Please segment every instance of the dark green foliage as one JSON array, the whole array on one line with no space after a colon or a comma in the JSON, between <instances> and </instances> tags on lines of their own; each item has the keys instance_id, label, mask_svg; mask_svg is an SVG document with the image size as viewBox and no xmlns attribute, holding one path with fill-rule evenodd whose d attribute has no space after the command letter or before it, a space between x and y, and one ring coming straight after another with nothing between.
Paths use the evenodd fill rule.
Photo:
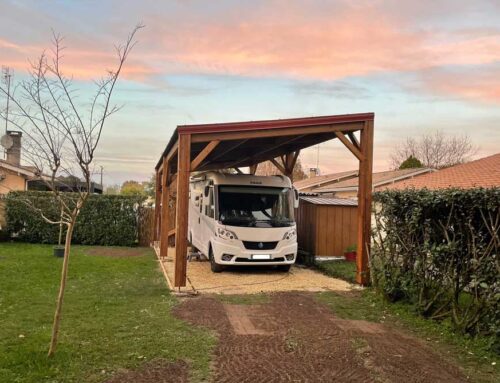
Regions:
<instances>
[{"instance_id":1,"label":"dark green foliage","mask_svg":"<svg viewBox=\"0 0 500 383\"><path fill-rule=\"evenodd\" d=\"M409 156L405 161L403 161L399 167L399 169L406 169L417 168L421 168L424 166L423 165L419 159L413 156Z\"/></svg>"},{"instance_id":2,"label":"dark green foliage","mask_svg":"<svg viewBox=\"0 0 500 383\"><path fill-rule=\"evenodd\" d=\"M500 236L500 188L488 189L459 190L451 189L437 191L421 190L387 191L374 194L374 201L378 203L376 207L376 224L371 259L372 277L375 287L382 291L386 297L393 301L402 300L412 303L422 315L439 320L449 320L458 331L472 335L481 334L490 334L497 348L500 331L500 266L499 262Z\"/></svg>"},{"instance_id":3,"label":"dark green foliage","mask_svg":"<svg viewBox=\"0 0 500 383\"><path fill-rule=\"evenodd\" d=\"M78 216L72 242L76 244L130 246L137 243L137 214L140 198L133 196L101 195L90 195ZM57 243L59 232L59 226L50 224L43 220L39 212L35 211L24 202L27 198L50 219L57 220L59 211L58 204L51 193L45 192L10 192L6 199L6 208L7 230L11 236L25 242L38 243Z\"/></svg>"}]
</instances>

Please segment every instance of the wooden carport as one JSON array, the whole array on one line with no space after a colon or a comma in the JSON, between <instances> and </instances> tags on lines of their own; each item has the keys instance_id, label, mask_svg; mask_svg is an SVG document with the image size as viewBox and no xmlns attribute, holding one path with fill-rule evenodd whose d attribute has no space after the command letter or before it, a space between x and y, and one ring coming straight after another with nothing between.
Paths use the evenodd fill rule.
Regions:
<instances>
[{"instance_id":1,"label":"wooden carport","mask_svg":"<svg viewBox=\"0 0 500 383\"><path fill-rule=\"evenodd\" d=\"M167 257L169 242L175 243L175 272L174 287L186 286L189 180L190 172L233 168L240 172L242 167L248 167L254 174L259 163L269 160L285 175L291 177L300 150L333 139L338 138L359 161L359 172L357 258L357 282L364 285L369 282L369 270L368 255L370 248L370 236L374 113L242 122L177 126L156 167L156 180L155 240L160 242L160 257Z\"/></svg>"}]
</instances>

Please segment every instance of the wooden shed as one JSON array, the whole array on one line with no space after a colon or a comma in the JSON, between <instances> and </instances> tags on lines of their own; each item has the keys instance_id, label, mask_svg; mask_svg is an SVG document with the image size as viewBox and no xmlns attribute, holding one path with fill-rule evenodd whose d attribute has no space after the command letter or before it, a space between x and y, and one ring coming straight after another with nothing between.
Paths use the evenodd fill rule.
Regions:
<instances>
[{"instance_id":1,"label":"wooden shed","mask_svg":"<svg viewBox=\"0 0 500 383\"><path fill-rule=\"evenodd\" d=\"M299 248L307 252L316 256L342 256L346 248L352 245L356 245L357 239L357 208L358 204L356 200L339 198L315 197L301 197L296 217Z\"/></svg>"}]
</instances>

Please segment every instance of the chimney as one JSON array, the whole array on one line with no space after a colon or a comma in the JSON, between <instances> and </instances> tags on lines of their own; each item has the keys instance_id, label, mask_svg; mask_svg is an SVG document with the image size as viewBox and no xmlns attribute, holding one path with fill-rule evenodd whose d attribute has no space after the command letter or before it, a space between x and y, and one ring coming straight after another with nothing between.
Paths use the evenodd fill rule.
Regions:
<instances>
[{"instance_id":1,"label":"chimney","mask_svg":"<svg viewBox=\"0 0 500 383\"><path fill-rule=\"evenodd\" d=\"M16 131L12 131L8 130L6 135L12 138L12 146L6 150L6 161L13 165L20 166L21 154L21 142L22 132Z\"/></svg>"},{"instance_id":2,"label":"chimney","mask_svg":"<svg viewBox=\"0 0 500 383\"><path fill-rule=\"evenodd\" d=\"M314 168L313 167L309 168L309 178L312 178L317 176L318 174L318 168Z\"/></svg>"}]
</instances>

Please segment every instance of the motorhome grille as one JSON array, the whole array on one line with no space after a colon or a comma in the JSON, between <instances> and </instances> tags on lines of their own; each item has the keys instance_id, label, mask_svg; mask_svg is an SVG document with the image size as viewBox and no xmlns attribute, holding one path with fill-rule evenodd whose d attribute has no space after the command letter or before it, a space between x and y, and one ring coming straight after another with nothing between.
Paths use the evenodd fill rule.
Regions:
<instances>
[{"instance_id":1,"label":"motorhome grille","mask_svg":"<svg viewBox=\"0 0 500 383\"><path fill-rule=\"evenodd\" d=\"M243 243L246 249L253 250L271 250L275 249L278 243L278 241L267 242L249 241L243 241Z\"/></svg>"},{"instance_id":2,"label":"motorhome grille","mask_svg":"<svg viewBox=\"0 0 500 383\"><path fill-rule=\"evenodd\" d=\"M277 257L279 258L261 260L257 260L245 258L236 258L235 262L261 263L274 262L284 262L286 258L282 257Z\"/></svg>"}]
</instances>

